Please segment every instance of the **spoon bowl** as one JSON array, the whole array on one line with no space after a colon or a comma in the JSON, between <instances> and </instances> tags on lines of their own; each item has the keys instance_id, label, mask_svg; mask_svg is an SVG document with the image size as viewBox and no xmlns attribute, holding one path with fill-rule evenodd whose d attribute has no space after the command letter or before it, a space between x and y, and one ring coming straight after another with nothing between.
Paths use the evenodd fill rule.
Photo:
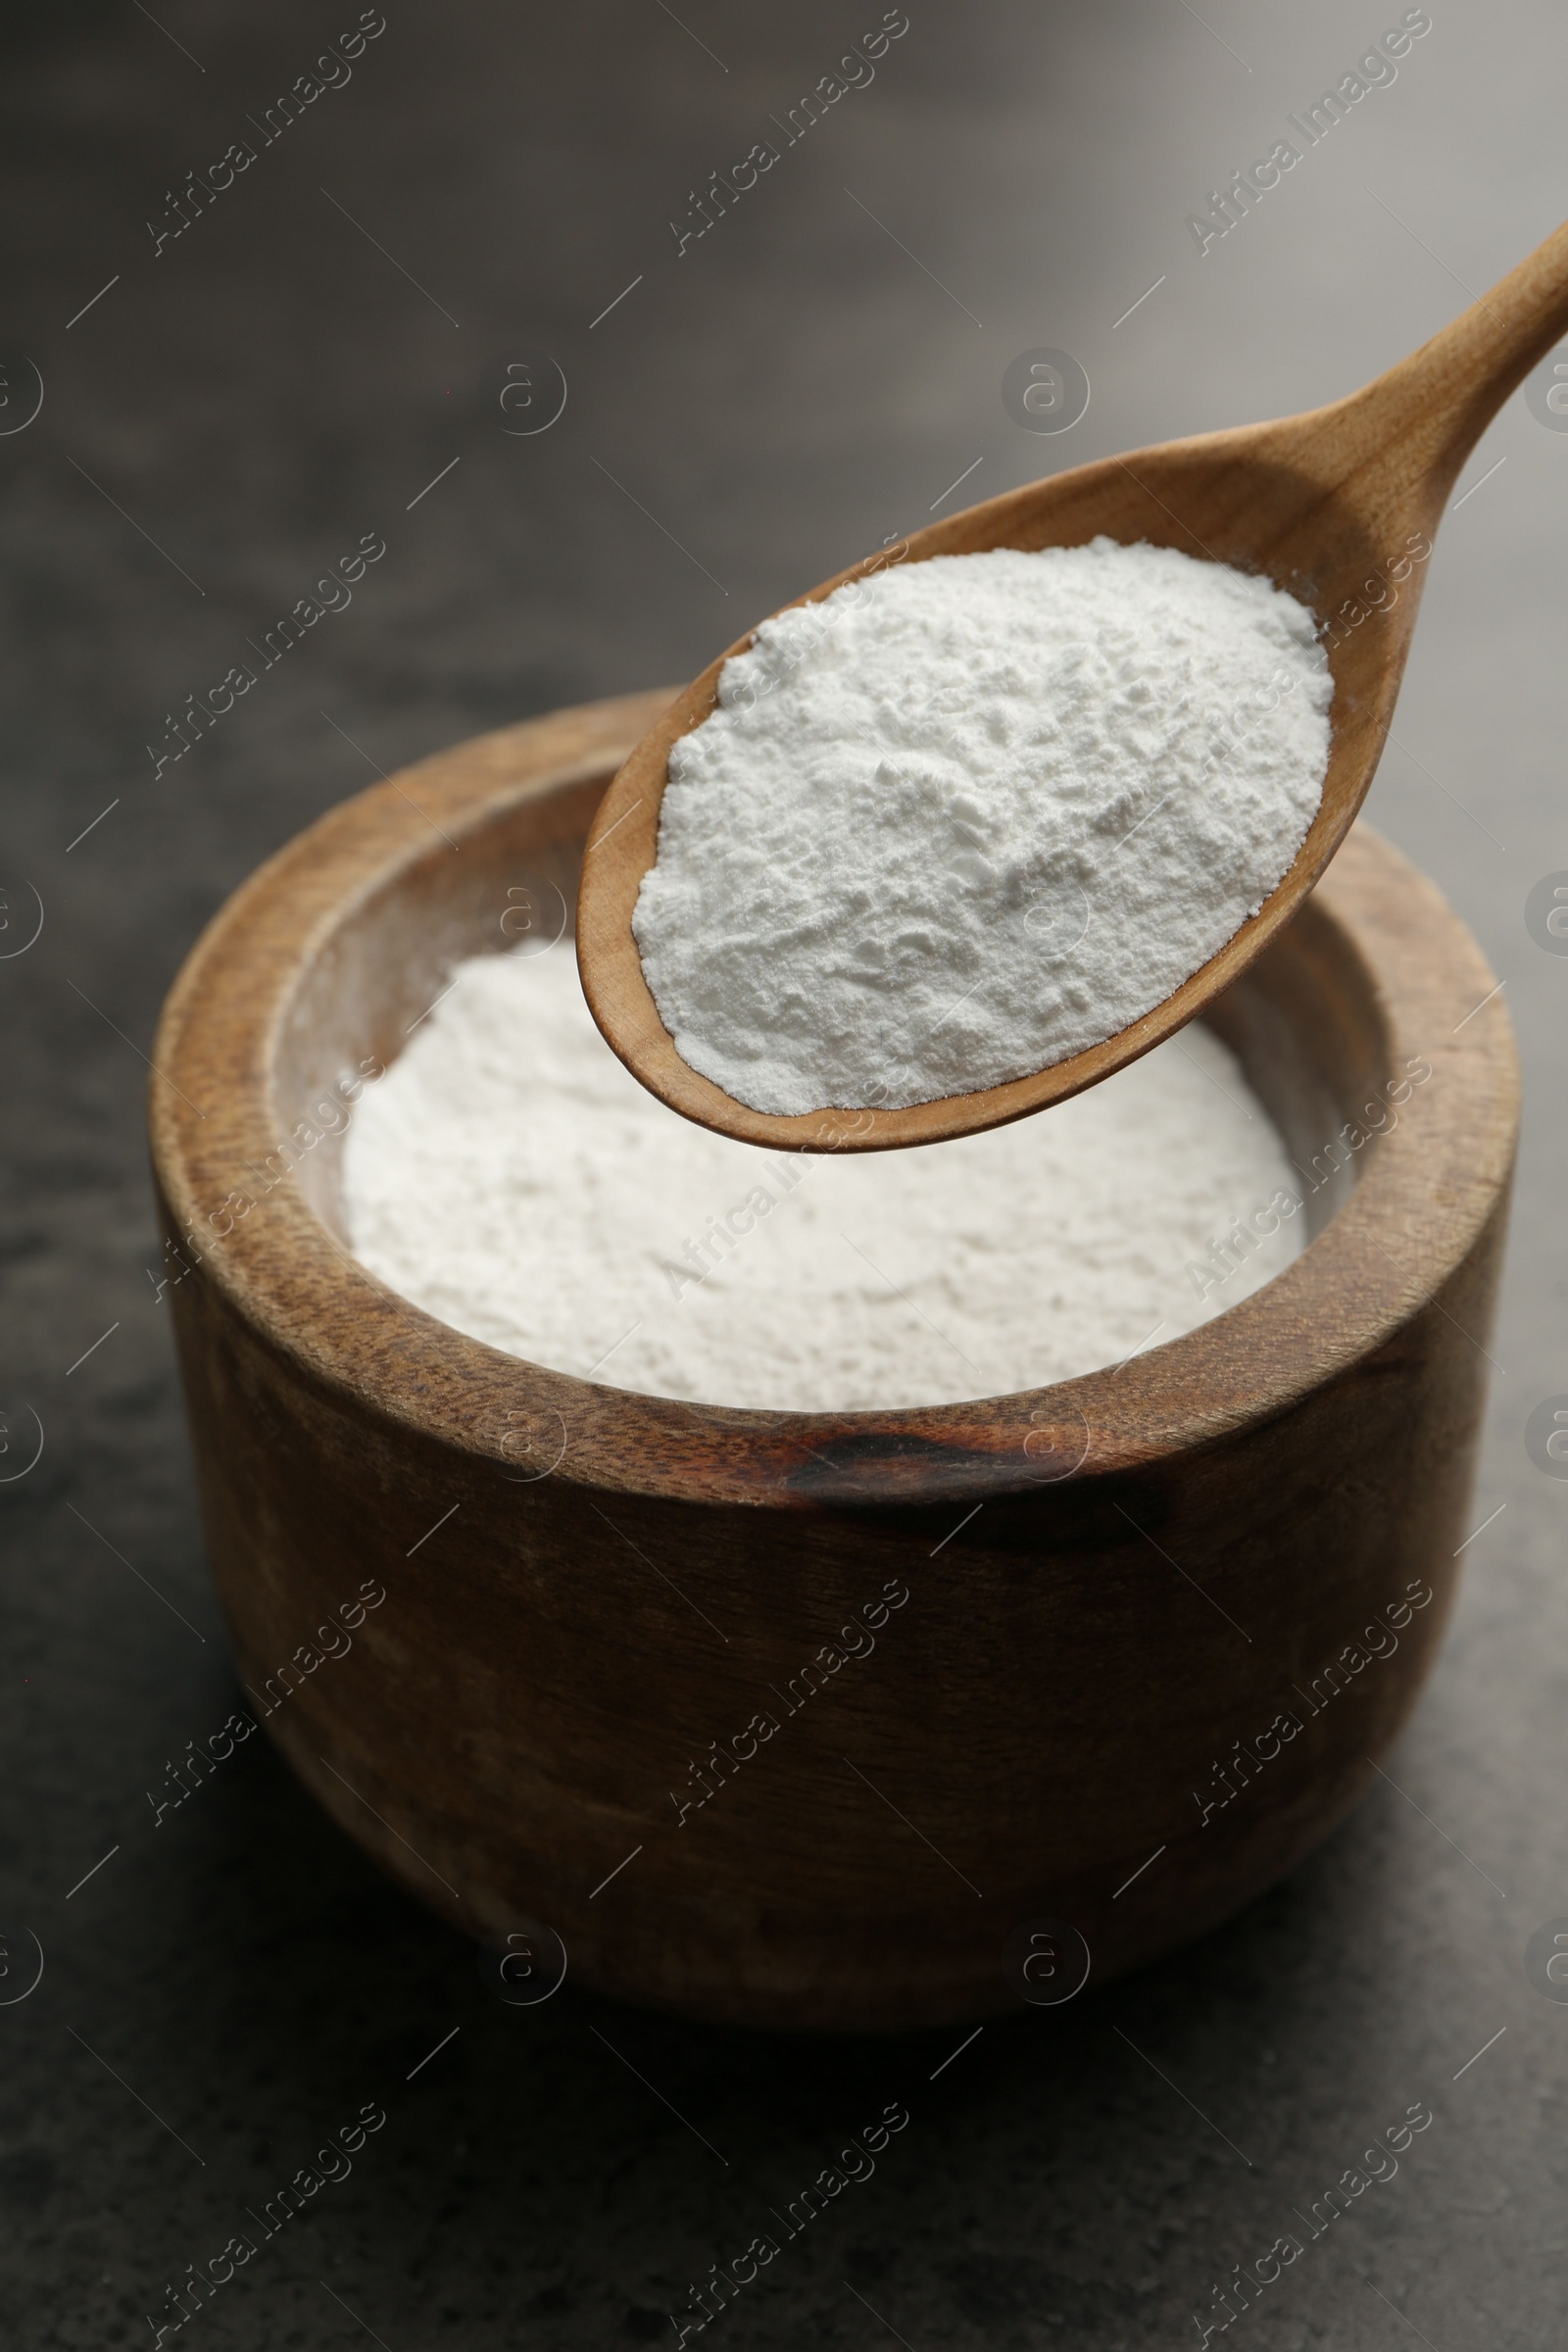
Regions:
<instances>
[{"instance_id":1,"label":"spoon bowl","mask_svg":"<svg viewBox=\"0 0 1568 2352\"><path fill-rule=\"evenodd\" d=\"M1371 384L1335 404L1282 419L1146 448L1060 473L962 511L860 562L792 602L810 605L894 564L986 551L1079 546L1102 535L1124 544L1145 542L1265 575L1313 612L1334 682L1331 754L1321 803L1291 866L1253 915L1169 997L1102 1042L1007 1083L899 1107L843 1103L790 1116L755 1110L692 1068L676 1051L643 972L631 921L643 878L655 862L671 746L714 710L722 666L753 642L749 631L688 686L616 773L587 843L578 906L578 958L587 1003L608 1043L642 1084L681 1115L739 1140L783 1151L880 1150L938 1142L1004 1124L1072 1096L1148 1052L1196 1016L1250 964L1321 878L1366 797L1388 733L1439 521L1463 462L1502 402L1568 327L1568 224L1450 325Z\"/></svg>"}]
</instances>

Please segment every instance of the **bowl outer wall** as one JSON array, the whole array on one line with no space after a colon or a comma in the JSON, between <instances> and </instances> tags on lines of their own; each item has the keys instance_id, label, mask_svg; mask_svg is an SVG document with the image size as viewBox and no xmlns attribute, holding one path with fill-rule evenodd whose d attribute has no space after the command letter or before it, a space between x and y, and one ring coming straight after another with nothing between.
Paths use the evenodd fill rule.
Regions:
<instances>
[{"instance_id":1,"label":"bowl outer wall","mask_svg":"<svg viewBox=\"0 0 1568 2352\"><path fill-rule=\"evenodd\" d=\"M756 1413L640 1396L524 1364L434 1321L356 1265L307 1197L327 1157L264 1189L247 1172L276 1160L302 1000L329 967L346 921L453 855L443 844L538 814L549 855L584 831L601 784L667 699L653 694L564 711L457 747L328 813L237 891L191 951L161 1022L149 1116L172 1258L172 1298L211 1553L255 1711L327 1808L414 1891L478 1935L539 1917L564 1935L575 1973L615 1993L691 2013L780 2025L896 2027L980 2015L1013 2000L998 1955L1008 1929L1037 1914L1077 1920L1102 1976L1202 1930L1279 1875L1343 1814L1408 1712L1442 1632L1468 1492L1518 1111L1512 1037L1492 973L1437 891L1359 826L1298 925L1395 1075L1415 1058L1433 1070L1361 1155L1350 1197L1288 1272L1221 1318L1112 1372L980 1403L874 1414ZM1314 1678L1416 1579L1433 1599L1315 1708ZM314 1636L365 1579L387 1592L336 1660ZM886 1607L872 1654L830 1667L841 1628ZM1288 1708L1300 1724L1273 1758L1223 1768ZM709 1802L690 1770L720 1740L733 1760ZM560 1422L566 1450L549 1477L525 1448ZM760 1716L779 1725L738 1765L730 1743Z\"/></svg>"}]
</instances>

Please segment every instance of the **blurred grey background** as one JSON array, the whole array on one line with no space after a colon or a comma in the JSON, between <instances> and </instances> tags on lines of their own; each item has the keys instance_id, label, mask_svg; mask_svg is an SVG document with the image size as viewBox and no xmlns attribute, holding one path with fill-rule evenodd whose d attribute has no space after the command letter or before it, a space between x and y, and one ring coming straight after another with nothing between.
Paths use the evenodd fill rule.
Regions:
<instances>
[{"instance_id":1,"label":"blurred grey background","mask_svg":"<svg viewBox=\"0 0 1568 2352\"><path fill-rule=\"evenodd\" d=\"M1465 1597L1443 1664L1392 1772L1327 1849L1240 1921L1146 1976L960 2038L795 2043L680 2026L565 1991L535 2011L494 2001L465 1945L375 1879L256 1740L156 1832L146 1790L237 1698L205 1575L145 1178L141 1098L158 1003L200 924L260 858L336 800L449 740L568 701L686 677L758 613L928 514L1104 452L1324 402L1390 365L1513 264L1568 211L1562 141L1568 20L1542 0L1433 0L1430 30L1241 224L1201 255L1185 221L1404 13L1367 0L1102 0L1076 8L917 0L867 81L788 145L774 123L883 18L877 0L587 0L571 9L384 0L384 30L269 145L266 111L360 14L286 0L64 1L2 19L0 130L3 786L4 1398L13 1465L41 1418L43 1458L0 1490L6 1722L0 2163L7 2335L30 2350L157 2342L167 2295L368 2100L389 2119L335 2184L188 2324L210 2347L571 2347L677 2339L667 2315L889 2099L912 2115L882 2164L713 2325L733 2346L1134 2347L1199 2342L1230 2266L1254 2260L1412 2103L1436 2121L1235 2328L1258 2351L1554 2345L1564 2303L1568 2013L1526 1978L1527 1938L1567 1909L1564 1533L1568 1490L1526 1454L1527 1418L1567 1383L1563 1189L1566 961L1526 930L1531 887L1567 864L1568 437L1515 397L1469 465L1432 564L1414 659L1370 813L1450 894L1505 980L1527 1061L1527 1134ZM388 549L357 590L176 765L167 725L368 530ZM1007 363L1041 345L1073 354L1094 387L1088 415L1058 439L1019 429L1000 398ZM564 371L565 412L532 437L497 429L499 366L518 350ZM700 238L695 199L761 139L779 161ZM241 138L257 159L224 192L178 201Z\"/></svg>"}]
</instances>

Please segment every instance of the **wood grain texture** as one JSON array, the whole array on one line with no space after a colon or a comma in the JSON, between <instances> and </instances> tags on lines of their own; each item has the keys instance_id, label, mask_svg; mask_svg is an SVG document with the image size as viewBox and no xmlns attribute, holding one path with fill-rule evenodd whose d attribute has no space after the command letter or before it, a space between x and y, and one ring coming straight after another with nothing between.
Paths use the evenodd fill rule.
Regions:
<instances>
[{"instance_id":1,"label":"wood grain texture","mask_svg":"<svg viewBox=\"0 0 1568 2352\"><path fill-rule=\"evenodd\" d=\"M1322 625L1335 687L1331 759L1320 808L1290 868L1256 913L1165 1002L1106 1041L1007 1084L846 1120L842 1106L785 1117L743 1105L682 1059L646 983L631 925L639 890L655 859L671 746L712 712L722 663L751 644L749 630L686 688L634 750L607 795L589 845L579 924L579 956L587 1000L606 1038L643 1085L693 1121L771 1149L874 1151L926 1143L1005 1123L1079 1092L1168 1037L1234 981L1306 898L1344 840L1367 793L1388 733L1416 617L1428 554L1459 466L1500 404L1568 327L1568 226L1564 226L1449 327L1374 382L1345 400L1297 416L1149 448L1063 472L957 513L822 583L791 605L811 604L895 563L992 550L1082 545L1102 533L1124 544L1144 541L1266 574L1311 609Z\"/></svg>"},{"instance_id":2,"label":"wood grain texture","mask_svg":"<svg viewBox=\"0 0 1568 2352\"><path fill-rule=\"evenodd\" d=\"M156 1046L150 1119L184 1381L211 1559L255 1712L322 1805L410 1890L474 1936L496 1937L541 1919L564 1938L572 1976L621 1997L699 2016L787 2027L891 2029L983 2016L1015 2000L1000 1953L1018 1922L1066 1918L1089 1938L1096 1978L1137 1965L1219 1921L1292 1866L1347 1811L1404 1720L1434 1655L1457 1575L1518 1114L1512 1038L1491 971L1436 890L1362 827L1310 901L1212 1012L1287 1134L1315 1239L1284 1276L1204 1327L1123 1366L1035 1392L931 1409L827 1414L729 1410L638 1396L526 1364L467 1338L394 1296L350 1257L337 1229L337 1073L393 1057L461 955L508 948L507 907L572 891L579 850L608 778L666 699L655 694L555 714L431 759L322 817L241 888L198 941L169 999ZM762 1715L779 1726L677 1827L690 1768ZM1348 1670L1343 1654L1415 1578L1432 1590L1384 1657ZM1301 1727L1220 1807L1215 1770L1290 1709ZM316 1634L366 1581L386 1592L335 1659ZM907 1590L859 1658L824 1664L892 1583ZM1334 1659L1344 1688L1309 1696Z\"/></svg>"}]
</instances>

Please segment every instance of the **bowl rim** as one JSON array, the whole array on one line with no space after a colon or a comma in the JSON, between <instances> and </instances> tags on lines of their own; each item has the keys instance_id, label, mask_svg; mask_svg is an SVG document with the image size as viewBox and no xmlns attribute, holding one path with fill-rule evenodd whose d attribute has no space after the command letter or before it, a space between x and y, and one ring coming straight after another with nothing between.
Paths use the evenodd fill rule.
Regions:
<instances>
[{"instance_id":1,"label":"bowl rim","mask_svg":"<svg viewBox=\"0 0 1568 2352\"><path fill-rule=\"evenodd\" d=\"M282 1035L303 978L346 917L433 854L432 827L459 844L530 800L612 776L672 698L662 690L576 706L464 741L337 805L282 846L222 904L188 953L162 1010L148 1085L149 1139L172 1261L207 1285L326 1404L453 1450L521 1486L551 1475L595 1490L773 1507L958 1504L1042 1493L1162 1461L1277 1416L1391 1340L1458 1271L1509 1183L1518 1131L1518 1058L1498 981L1448 902L1388 843L1360 821L1298 919L1327 920L1359 967L1387 1043L1392 1076L1424 1060L1433 1072L1359 1150L1358 1181L1328 1222L1282 1274L1191 1332L1113 1366L1044 1387L957 1404L826 1412L732 1407L657 1397L539 1366L456 1330L401 1297L351 1256L290 1176L251 1202L236 1174L277 1149L274 1091ZM537 1470L559 1424L561 1453Z\"/></svg>"}]
</instances>

